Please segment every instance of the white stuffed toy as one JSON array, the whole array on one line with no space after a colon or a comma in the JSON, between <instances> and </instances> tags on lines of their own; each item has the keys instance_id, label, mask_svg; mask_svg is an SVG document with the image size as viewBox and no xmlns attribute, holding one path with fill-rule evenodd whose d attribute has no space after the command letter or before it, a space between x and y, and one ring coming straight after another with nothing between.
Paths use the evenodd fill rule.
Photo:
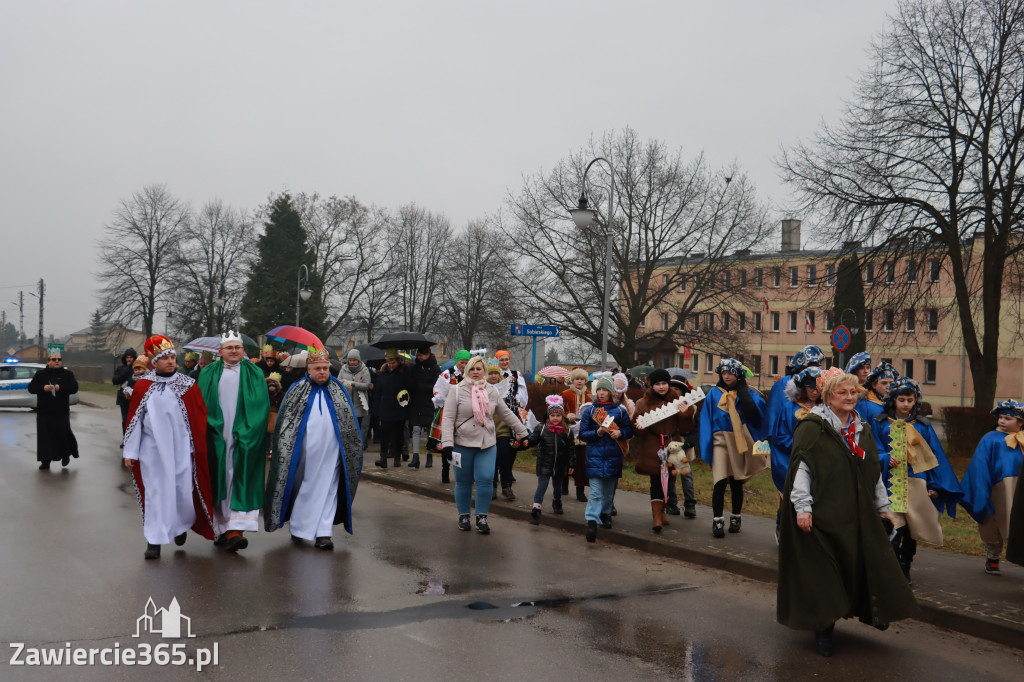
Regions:
<instances>
[{"instance_id":1,"label":"white stuffed toy","mask_svg":"<svg viewBox=\"0 0 1024 682\"><path fill-rule=\"evenodd\" d=\"M690 459L686 455L684 444L680 442L675 441L668 443L667 450L668 454L667 461L670 473L674 475L689 475L691 471L689 463Z\"/></svg>"}]
</instances>

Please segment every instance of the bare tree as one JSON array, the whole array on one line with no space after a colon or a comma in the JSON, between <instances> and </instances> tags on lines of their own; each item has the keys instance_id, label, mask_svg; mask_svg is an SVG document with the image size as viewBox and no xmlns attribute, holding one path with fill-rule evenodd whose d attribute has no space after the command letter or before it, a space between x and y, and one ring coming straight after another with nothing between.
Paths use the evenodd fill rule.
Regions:
<instances>
[{"instance_id":1,"label":"bare tree","mask_svg":"<svg viewBox=\"0 0 1024 682\"><path fill-rule=\"evenodd\" d=\"M865 257L887 263L903 258L913 263L934 254L941 255L953 284L951 310L959 325L974 384L976 407L990 407L994 401L999 358L1000 319L1008 265L1013 272L1024 248L1021 230L1023 187L1019 174L1024 155L1024 2L1020 0L908 0L901 3L886 32L873 43L873 64L858 82L851 103L837 126L824 125L812 142L784 151L779 162L786 180L800 190L807 210L818 211L835 226L825 238L853 238L880 245ZM881 293L891 307L894 299L912 307L913 299L936 303L935 292L915 286L907 295L888 287Z\"/></svg>"},{"instance_id":2,"label":"bare tree","mask_svg":"<svg viewBox=\"0 0 1024 682\"><path fill-rule=\"evenodd\" d=\"M309 246L315 257L314 267L323 283L323 290L316 292L329 316L325 336L329 336L351 318L383 272L388 254L385 232L379 214L353 197L339 198L335 196L323 198L317 193L310 195L300 193L294 199L294 204L302 219Z\"/></svg>"},{"instance_id":3,"label":"bare tree","mask_svg":"<svg viewBox=\"0 0 1024 682\"><path fill-rule=\"evenodd\" d=\"M444 278L450 276L453 270L461 266L461 257L452 262L449 252L451 246L452 230L447 217L428 211L413 204L408 204L399 208L389 219L386 271L396 282L395 300L400 314L396 321L409 331L427 332L439 320Z\"/></svg>"},{"instance_id":4,"label":"bare tree","mask_svg":"<svg viewBox=\"0 0 1024 682\"><path fill-rule=\"evenodd\" d=\"M658 141L642 141L631 128L618 135L607 135L562 162L546 177L528 177L521 192L508 200L511 216L506 227L523 254L509 271L539 323L559 324L564 333L601 347L607 229L612 232L612 285L616 291L611 303L609 351L622 366L632 365L639 351L685 343L719 346L724 338L721 332L683 324L695 311L744 304L746 295L737 280L727 281L724 276L736 251L755 247L770 230L764 205L757 201L752 183L735 167L713 172L702 156L687 161ZM606 214L592 230L580 231L569 218L569 209L576 206L586 165L594 157L610 158L614 171L616 205L610 226ZM588 177L588 198L592 206L604 209L609 185L606 166L596 164Z\"/></svg>"},{"instance_id":5,"label":"bare tree","mask_svg":"<svg viewBox=\"0 0 1024 682\"><path fill-rule=\"evenodd\" d=\"M188 206L170 194L165 185L152 184L145 187L120 203L99 244L100 271L96 274L102 284L100 291L100 312L104 319L128 325L141 324L147 337L153 333L154 319L157 309L163 307L174 272L173 263L184 229L189 223L190 211Z\"/></svg>"},{"instance_id":6,"label":"bare tree","mask_svg":"<svg viewBox=\"0 0 1024 682\"><path fill-rule=\"evenodd\" d=\"M175 254L174 265L179 286L174 307L175 328L193 336L219 334L228 320L237 320L249 265L255 253L255 227L251 217L226 205L218 198L206 203L191 222L182 228L182 238ZM223 302L217 306L218 298Z\"/></svg>"},{"instance_id":7,"label":"bare tree","mask_svg":"<svg viewBox=\"0 0 1024 682\"><path fill-rule=\"evenodd\" d=\"M474 339L481 341L507 337L511 321L513 292L504 261L512 252L503 242L501 232L490 228L485 221L477 220L469 223L465 230L453 239L452 249L458 254L458 266L446 270L443 280L441 322L453 340L458 339L464 349L474 347Z\"/></svg>"}]
</instances>

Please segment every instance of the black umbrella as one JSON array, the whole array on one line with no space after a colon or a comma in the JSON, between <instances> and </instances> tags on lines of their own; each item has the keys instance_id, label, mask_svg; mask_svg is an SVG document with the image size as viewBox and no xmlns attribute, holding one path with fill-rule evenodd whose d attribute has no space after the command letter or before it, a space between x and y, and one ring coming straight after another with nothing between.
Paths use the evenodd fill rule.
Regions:
<instances>
[{"instance_id":1,"label":"black umbrella","mask_svg":"<svg viewBox=\"0 0 1024 682\"><path fill-rule=\"evenodd\" d=\"M357 350L360 354L361 360L365 363L379 361L383 361L385 357L384 351L369 344L361 344L353 347L353 350ZM343 353L343 359L345 356Z\"/></svg>"},{"instance_id":2,"label":"black umbrella","mask_svg":"<svg viewBox=\"0 0 1024 682\"><path fill-rule=\"evenodd\" d=\"M690 370L674 367L667 370L671 377L676 377L680 376L686 379L695 378L696 374Z\"/></svg>"},{"instance_id":3,"label":"black umbrella","mask_svg":"<svg viewBox=\"0 0 1024 682\"><path fill-rule=\"evenodd\" d=\"M635 378L639 378L641 379L646 378L647 375L655 369L655 368L649 365L639 365L628 370L630 375Z\"/></svg>"},{"instance_id":4,"label":"black umbrella","mask_svg":"<svg viewBox=\"0 0 1024 682\"><path fill-rule=\"evenodd\" d=\"M395 332L386 334L371 345L377 348L382 349L394 348L400 350L413 349L417 349L423 346L428 346L433 345L437 342L427 338L422 334L418 332Z\"/></svg>"}]
</instances>

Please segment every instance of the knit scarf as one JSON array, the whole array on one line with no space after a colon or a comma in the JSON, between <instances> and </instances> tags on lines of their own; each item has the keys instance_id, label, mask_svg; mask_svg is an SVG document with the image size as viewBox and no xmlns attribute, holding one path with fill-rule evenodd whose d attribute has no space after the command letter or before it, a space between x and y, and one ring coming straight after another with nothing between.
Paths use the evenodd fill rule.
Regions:
<instances>
[{"instance_id":1,"label":"knit scarf","mask_svg":"<svg viewBox=\"0 0 1024 682\"><path fill-rule=\"evenodd\" d=\"M477 422L482 425L491 420L492 408L490 401L487 394L487 385L484 380L474 381L467 377L463 380L471 385L471 401L474 417Z\"/></svg>"},{"instance_id":2,"label":"knit scarf","mask_svg":"<svg viewBox=\"0 0 1024 682\"><path fill-rule=\"evenodd\" d=\"M1019 449L1024 453L1024 431L1019 431L1012 433L1006 431L1001 428L997 428L996 430L1006 434L1005 439L1006 446L1012 449Z\"/></svg>"},{"instance_id":3,"label":"knit scarf","mask_svg":"<svg viewBox=\"0 0 1024 682\"><path fill-rule=\"evenodd\" d=\"M737 394L736 390L728 391L723 390L722 395L717 406L728 413L731 422L734 440L738 451L740 455L748 455L750 452L747 441L742 434L742 422L736 406Z\"/></svg>"}]
</instances>

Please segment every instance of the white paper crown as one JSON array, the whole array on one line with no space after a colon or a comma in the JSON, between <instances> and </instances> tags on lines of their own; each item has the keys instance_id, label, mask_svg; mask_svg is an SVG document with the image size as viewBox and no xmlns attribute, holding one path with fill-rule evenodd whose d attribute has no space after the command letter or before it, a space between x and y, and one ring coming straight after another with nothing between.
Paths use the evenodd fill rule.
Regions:
<instances>
[{"instance_id":1,"label":"white paper crown","mask_svg":"<svg viewBox=\"0 0 1024 682\"><path fill-rule=\"evenodd\" d=\"M643 428L647 428L653 424L668 418L678 413L678 409L680 405L694 405L705 398L704 392L698 387L676 399L656 409L646 413L637 418L636 423Z\"/></svg>"},{"instance_id":2,"label":"white paper crown","mask_svg":"<svg viewBox=\"0 0 1024 682\"><path fill-rule=\"evenodd\" d=\"M243 342L239 333L233 330L229 330L224 334L222 334L220 338L220 342L222 346L230 342L238 341L239 343Z\"/></svg>"},{"instance_id":3,"label":"white paper crown","mask_svg":"<svg viewBox=\"0 0 1024 682\"><path fill-rule=\"evenodd\" d=\"M767 440L761 440L754 443L752 455L757 456L767 456L771 454L771 451L769 443Z\"/></svg>"}]
</instances>

